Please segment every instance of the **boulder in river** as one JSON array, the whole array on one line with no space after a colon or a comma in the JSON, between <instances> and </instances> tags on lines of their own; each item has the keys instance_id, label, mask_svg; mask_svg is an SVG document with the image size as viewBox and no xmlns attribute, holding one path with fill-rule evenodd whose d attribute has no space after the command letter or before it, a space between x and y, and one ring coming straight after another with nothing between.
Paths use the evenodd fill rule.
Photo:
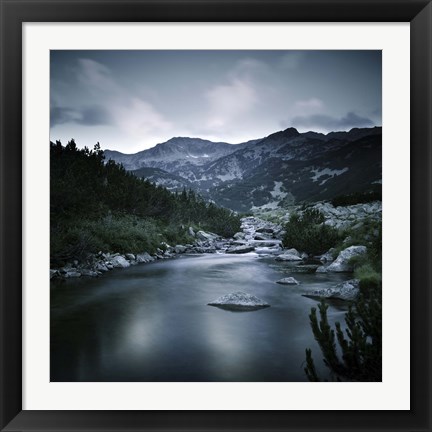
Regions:
<instances>
[{"instance_id":1,"label":"boulder in river","mask_svg":"<svg viewBox=\"0 0 432 432\"><path fill-rule=\"evenodd\" d=\"M269 236L261 233L256 233L254 236L254 240L269 240Z\"/></svg>"},{"instance_id":2,"label":"boulder in river","mask_svg":"<svg viewBox=\"0 0 432 432\"><path fill-rule=\"evenodd\" d=\"M138 254L136 255L136 259L138 263L145 263L154 261L155 259L146 252L142 252L144 253Z\"/></svg>"},{"instance_id":3,"label":"boulder in river","mask_svg":"<svg viewBox=\"0 0 432 432\"><path fill-rule=\"evenodd\" d=\"M196 237L198 240L205 241L214 241L219 237L218 235L213 233L207 232L201 230L196 233Z\"/></svg>"},{"instance_id":4,"label":"boulder in river","mask_svg":"<svg viewBox=\"0 0 432 432\"><path fill-rule=\"evenodd\" d=\"M238 232L234 234L233 238L237 240L239 240L244 239L246 234L243 232Z\"/></svg>"},{"instance_id":5,"label":"boulder in river","mask_svg":"<svg viewBox=\"0 0 432 432\"><path fill-rule=\"evenodd\" d=\"M319 260L323 263L325 263L330 262L334 260L333 258L333 254L334 248L331 248L325 253L319 257Z\"/></svg>"},{"instance_id":6,"label":"boulder in river","mask_svg":"<svg viewBox=\"0 0 432 432\"><path fill-rule=\"evenodd\" d=\"M280 241L278 240L266 239L268 240L250 240L248 243L251 245L262 247L278 247L280 253L282 253L282 249L280 245Z\"/></svg>"},{"instance_id":7,"label":"boulder in river","mask_svg":"<svg viewBox=\"0 0 432 432\"><path fill-rule=\"evenodd\" d=\"M256 249L252 246L248 246L246 245L244 246L240 246L229 248L226 252L226 253L231 254L242 254L254 251Z\"/></svg>"},{"instance_id":8,"label":"boulder in river","mask_svg":"<svg viewBox=\"0 0 432 432\"><path fill-rule=\"evenodd\" d=\"M318 290L302 295L306 297L318 298L338 299L348 301L352 301L356 300L360 292L359 283L359 279L353 279L337 284L335 287Z\"/></svg>"},{"instance_id":9,"label":"boulder in river","mask_svg":"<svg viewBox=\"0 0 432 432\"><path fill-rule=\"evenodd\" d=\"M179 254L184 253L188 249L183 245L176 245L174 249L175 253Z\"/></svg>"},{"instance_id":10,"label":"boulder in river","mask_svg":"<svg viewBox=\"0 0 432 432\"><path fill-rule=\"evenodd\" d=\"M217 307L233 311L252 311L264 308L270 307L270 305L257 297L253 295L247 293L241 292L235 292L220 297L212 302L208 303L208 305Z\"/></svg>"},{"instance_id":11,"label":"boulder in river","mask_svg":"<svg viewBox=\"0 0 432 432\"><path fill-rule=\"evenodd\" d=\"M286 285L299 285L299 282L293 277L288 277L281 279L277 281L276 282L276 283Z\"/></svg>"},{"instance_id":12,"label":"boulder in river","mask_svg":"<svg viewBox=\"0 0 432 432\"><path fill-rule=\"evenodd\" d=\"M284 253L276 257L276 261L300 261L303 259L299 256L291 253Z\"/></svg>"},{"instance_id":13,"label":"boulder in river","mask_svg":"<svg viewBox=\"0 0 432 432\"><path fill-rule=\"evenodd\" d=\"M130 264L123 256L119 255L116 256L110 259L110 261L113 267L118 268L126 268L130 266Z\"/></svg>"},{"instance_id":14,"label":"boulder in river","mask_svg":"<svg viewBox=\"0 0 432 432\"><path fill-rule=\"evenodd\" d=\"M75 270L69 270L65 272L64 275L65 278L72 278L81 277L81 273Z\"/></svg>"},{"instance_id":15,"label":"boulder in river","mask_svg":"<svg viewBox=\"0 0 432 432\"><path fill-rule=\"evenodd\" d=\"M188 229L188 233L191 237L195 237L195 233L192 227L189 227Z\"/></svg>"},{"instance_id":16,"label":"boulder in river","mask_svg":"<svg viewBox=\"0 0 432 432\"><path fill-rule=\"evenodd\" d=\"M98 272L108 272L109 270L107 266L106 266L104 262L99 262L95 265L94 269Z\"/></svg>"},{"instance_id":17,"label":"boulder in river","mask_svg":"<svg viewBox=\"0 0 432 432\"><path fill-rule=\"evenodd\" d=\"M291 249L286 249L284 250L284 254L291 254L295 255L299 257L301 257L301 255L297 249L293 248L289 248Z\"/></svg>"},{"instance_id":18,"label":"boulder in river","mask_svg":"<svg viewBox=\"0 0 432 432\"><path fill-rule=\"evenodd\" d=\"M93 277L97 277L99 274L95 271L88 269L83 268L78 271L81 273L81 276Z\"/></svg>"},{"instance_id":19,"label":"boulder in river","mask_svg":"<svg viewBox=\"0 0 432 432\"><path fill-rule=\"evenodd\" d=\"M336 260L327 267L326 270L328 272L353 272L354 268L350 263L351 258L362 255L366 254L367 248L364 246L350 246L340 252Z\"/></svg>"}]
</instances>

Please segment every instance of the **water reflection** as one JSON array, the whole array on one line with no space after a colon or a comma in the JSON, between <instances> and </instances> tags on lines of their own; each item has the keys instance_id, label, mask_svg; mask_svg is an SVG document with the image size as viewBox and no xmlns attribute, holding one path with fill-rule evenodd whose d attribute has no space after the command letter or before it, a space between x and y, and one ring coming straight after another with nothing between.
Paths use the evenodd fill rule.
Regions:
<instances>
[{"instance_id":1,"label":"water reflection","mask_svg":"<svg viewBox=\"0 0 432 432\"><path fill-rule=\"evenodd\" d=\"M309 326L309 310L317 301L301 296L302 292L323 288L337 283L347 276L319 274L295 274L300 286L285 286L274 283L290 272L291 264L277 263L271 258L260 258L255 253L246 256L218 255L196 256L138 266L111 273L98 279L69 281L52 285L51 296L51 381L302 381L306 379L303 372L304 351L307 346L319 353ZM231 312L207 306L208 302L228 293L241 290L253 294L271 304L270 308L252 312ZM345 305L329 308L329 320L342 320Z\"/></svg>"}]
</instances>

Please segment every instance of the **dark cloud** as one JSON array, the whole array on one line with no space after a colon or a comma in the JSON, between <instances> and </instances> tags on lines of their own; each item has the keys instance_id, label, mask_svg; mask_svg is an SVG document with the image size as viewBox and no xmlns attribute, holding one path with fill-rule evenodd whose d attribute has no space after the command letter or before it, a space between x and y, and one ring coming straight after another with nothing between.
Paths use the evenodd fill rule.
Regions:
<instances>
[{"instance_id":1,"label":"dark cloud","mask_svg":"<svg viewBox=\"0 0 432 432\"><path fill-rule=\"evenodd\" d=\"M92 146L95 141L103 142L105 147L131 153L151 147L174 136L197 136L215 141L241 142L266 136L280 129L297 125L301 131L312 130L324 132L381 124L382 67L381 50L320 50L316 51L262 50L51 50L50 55L51 99L53 108L51 114L51 133L54 139L59 138L66 142L72 135L83 145ZM278 120L285 120L280 126Z\"/></svg>"},{"instance_id":2,"label":"dark cloud","mask_svg":"<svg viewBox=\"0 0 432 432\"><path fill-rule=\"evenodd\" d=\"M322 114L315 114L307 116L299 116L292 119L291 125L295 127L300 127L324 129L329 131L346 130L356 127L368 127L376 125L371 119L357 115L353 112L348 112L344 117L340 118Z\"/></svg>"},{"instance_id":3,"label":"dark cloud","mask_svg":"<svg viewBox=\"0 0 432 432\"><path fill-rule=\"evenodd\" d=\"M81 112L81 118L75 122L84 125L105 125L110 123L111 117L107 110L100 106L94 106L85 108Z\"/></svg>"},{"instance_id":4,"label":"dark cloud","mask_svg":"<svg viewBox=\"0 0 432 432\"><path fill-rule=\"evenodd\" d=\"M107 110L103 106L93 105L95 106L84 107L79 109L75 109L66 107L51 107L50 113L51 127L61 124L70 123L75 123L88 126L105 125L110 123L111 117Z\"/></svg>"},{"instance_id":5,"label":"dark cloud","mask_svg":"<svg viewBox=\"0 0 432 432\"><path fill-rule=\"evenodd\" d=\"M51 127L53 127L60 124L68 123L74 121L74 117L75 110L69 108L59 107L51 107L50 112L50 119Z\"/></svg>"}]
</instances>

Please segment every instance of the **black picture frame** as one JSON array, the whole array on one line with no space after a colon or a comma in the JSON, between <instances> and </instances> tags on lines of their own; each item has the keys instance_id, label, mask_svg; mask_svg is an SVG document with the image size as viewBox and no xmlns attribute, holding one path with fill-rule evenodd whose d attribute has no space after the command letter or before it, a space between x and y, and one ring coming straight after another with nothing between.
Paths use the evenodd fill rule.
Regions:
<instances>
[{"instance_id":1,"label":"black picture frame","mask_svg":"<svg viewBox=\"0 0 432 432\"><path fill-rule=\"evenodd\" d=\"M431 425L431 272L431 156L432 6L430 0L292 0L134 0L85 0L0 0L1 26L1 74L0 211L1 223L0 274L1 312L0 395L0 430L5 431L42 431L46 430L91 431L95 430L126 431L130 430L199 431L281 430L288 431L379 431L383 430L416 431L431 431ZM410 22L411 67L411 200L410 204L411 226L411 409L407 411L141 411L22 411L22 402L22 147L22 22L157 22Z\"/></svg>"}]
</instances>

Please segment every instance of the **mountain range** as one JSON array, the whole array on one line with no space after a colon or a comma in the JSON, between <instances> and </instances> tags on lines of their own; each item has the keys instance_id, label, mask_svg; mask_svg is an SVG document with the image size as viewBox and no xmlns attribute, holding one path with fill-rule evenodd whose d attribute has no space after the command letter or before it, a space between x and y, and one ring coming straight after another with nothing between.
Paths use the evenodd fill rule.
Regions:
<instances>
[{"instance_id":1,"label":"mountain range","mask_svg":"<svg viewBox=\"0 0 432 432\"><path fill-rule=\"evenodd\" d=\"M133 154L126 154L115 151L105 150L105 158L114 160L136 175L173 191L191 188L219 205L238 211L245 212L255 208L274 208L305 201L318 201L356 192L365 192L381 188L382 166L382 127L369 128L354 128L347 132L331 132L327 134L312 132L300 133L294 128L276 132L266 137L239 144L209 141L198 138L176 137L149 149Z\"/></svg>"}]
</instances>

